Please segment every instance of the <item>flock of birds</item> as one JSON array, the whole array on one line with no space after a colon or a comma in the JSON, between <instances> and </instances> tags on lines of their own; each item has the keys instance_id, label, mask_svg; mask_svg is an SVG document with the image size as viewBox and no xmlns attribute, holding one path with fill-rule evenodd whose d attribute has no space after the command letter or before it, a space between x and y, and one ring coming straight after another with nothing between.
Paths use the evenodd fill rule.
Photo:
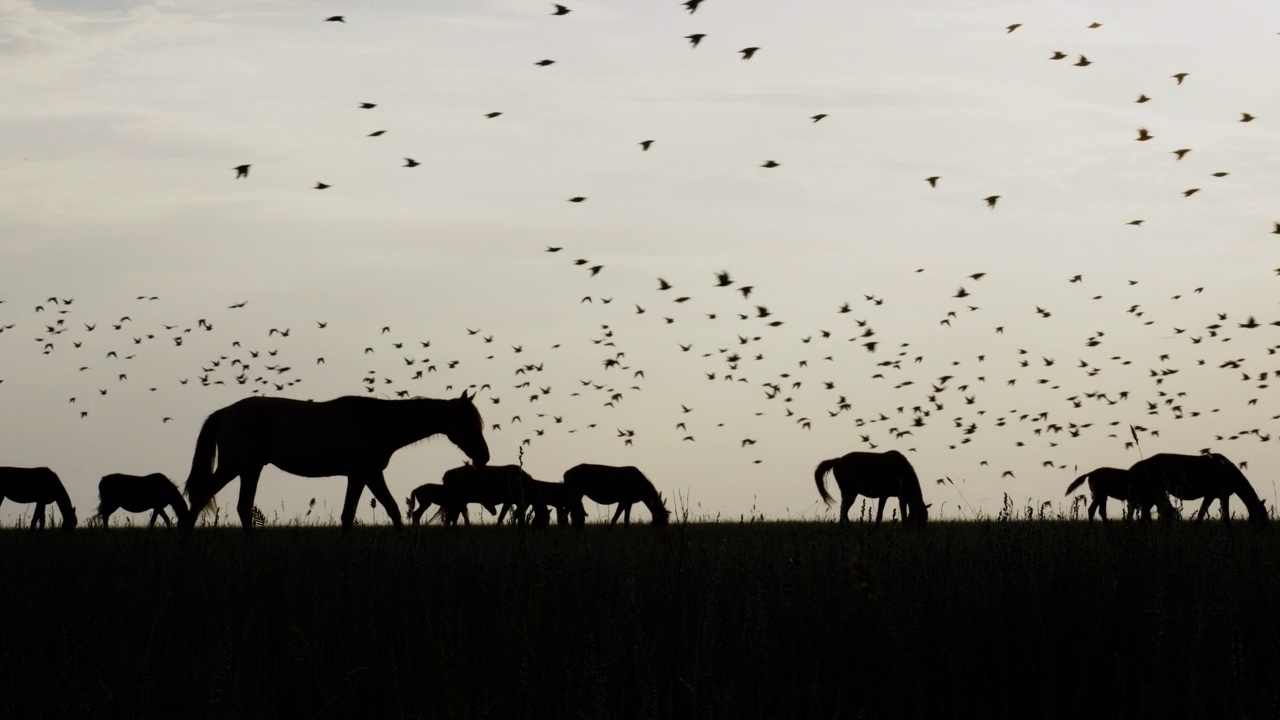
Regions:
<instances>
[{"instance_id":1,"label":"flock of birds","mask_svg":"<svg viewBox=\"0 0 1280 720\"><path fill-rule=\"evenodd\" d=\"M1055 358L1027 348L1051 326L1034 326L1063 310L1028 306L1026 327L979 326L984 271L944 279L958 288L938 311L938 327L1003 335L1021 330L1025 345L967 357L929 356L915 348L899 327L884 329L876 323L882 305L902 298L869 294L831 308L827 322L777 317L756 288L722 269L699 282L656 277L649 295L590 294L565 301L591 306L599 327L587 337L555 344L506 339L478 327L440 328L434 338L400 335L389 324L343 330L373 335L377 340L338 345L325 339L336 333L323 318L259 326L243 317L244 299L187 320L155 321L157 296L137 295L139 306L106 316L68 297L49 296L16 319L0 304L0 349L12 331L26 332L44 357L76 356L76 372L92 390L65 397L72 414L89 422L125 392L167 393L172 388L226 388L225 402L247 393L313 395L296 387L338 354L348 366L359 359L376 366L339 385L386 397L441 395L462 386L478 391L494 446L513 433L521 455L549 435L582 433L615 443L620 454L658 432L672 433L661 442L698 443L710 435L741 450L750 464L762 464L765 445L787 446L787 427L803 432L825 425L847 431L854 449L915 451L927 427L929 444L957 450L984 436L1002 435L1002 444L989 440L975 472L1016 480L1012 447L1040 451L1042 468L1069 469L1085 443L1101 437L1128 451L1172 422L1213 418L1205 442L1272 441L1265 426L1223 429L1221 395L1194 392L1196 387L1234 385L1248 388L1246 409L1264 401L1280 365L1264 365L1280 348L1268 338L1241 348L1277 320L1189 305L1208 290L1202 285L1165 299L1144 294L1138 280L1097 292L1083 274L1064 274L1060 281L1081 288L1073 310L1100 319L1119 292L1125 335L1159 348L1137 358L1108 353L1113 338L1101 330L1080 339L1078 356ZM648 323L672 335L666 351L686 361L687 374L660 380L668 388L680 388L660 429L627 413L627 402L651 386L636 357L662 350L626 344L636 323ZM1049 407L996 408L992 387L1032 389L1054 399ZM180 353L167 367L186 367L174 377L139 377L129 371L131 360L161 352ZM756 431L741 435L744 423L713 415L728 393L752 407ZM608 274L605 262L579 256L570 262L592 279ZM197 404L181 397L156 421L165 424ZM1171 91L1187 82L1191 73L1177 71L1169 79ZM249 179L252 163L235 166L235 179ZM564 18L574 9L555 3L551 16ZM689 0L682 5L693 16L705 0ZM944 178L935 174L920 180L936 190ZM549 245L543 251L558 259L568 248ZM1157 136L1138 127L1136 141L1146 143ZM749 46L738 51L745 62L762 48ZM653 151L657 139L642 139L639 152ZM1147 382L1131 387L1134 369L1140 369ZM1193 150L1183 146L1172 151L1176 163ZM706 33L683 36L698 49ZM994 211L1003 194L981 198ZM355 108L374 112L380 103L359 102ZM806 119L817 124L830 116L820 111ZM1050 61L1067 60L1069 53L1053 50ZM769 158L759 167L773 170L783 164ZM701 305L704 292L725 296ZM333 184L317 180L315 190L330 190ZM208 354L192 361L192 345ZM557 62L549 57L533 64L544 68ZM346 24L347 16L335 15L325 21ZM893 399L873 406L869 395ZM404 168L423 164L405 156ZM1241 124L1258 118L1241 111ZM1079 54L1078 67L1094 64ZM957 486L949 475L936 481ZM1136 103L1153 101L1141 92Z\"/></svg>"}]
</instances>

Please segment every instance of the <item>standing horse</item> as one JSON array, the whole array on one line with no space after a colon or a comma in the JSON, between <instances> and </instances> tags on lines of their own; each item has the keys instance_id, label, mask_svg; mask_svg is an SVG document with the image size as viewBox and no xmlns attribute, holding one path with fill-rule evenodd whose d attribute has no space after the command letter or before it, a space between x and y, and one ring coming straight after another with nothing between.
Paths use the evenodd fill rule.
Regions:
<instances>
[{"instance_id":1,"label":"standing horse","mask_svg":"<svg viewBox=\"0 0 1280 720\"><path fill-rule=\"evenodd\" d=\"M439 512L447 519L452 515L456 519L456 515L460 513L464 522L469 525L469 516L465 502L460 499L455 487L447 487L442 484L434 483L426 483L412 490L410 501L410 515L414 525L420 524L421 517L433 504L440 508ZM496 507L489 505L485 508L493 515L497 514Z\"/></svg>"},{"instance_id":2,"label":"standing horse","mask_svg":"<svg viewBox=\"0 0 1280 720\"><path fill-rule=\"evenodd\" d=\"M597 503L607 505L617 503L618 507L610 524L615 525L621 515L625 517L624 524L629 525L631 506L638 502L644 503L651 513L653 526L668 525L670 513L661 494L647 478L634 466L619 467L593 464L580 464L566 471L563 477L564 484L575 497L571 513L574 525L579 526L585 525L585 511L581 504L581 498L585 496Z\"/></svg>"},{"instance_id":3,"label":"standing horse","mask_svg":"<svg viewBox=\"0 0 1280 720\"><path fill-rule=\"evenodd\" d=\"M1230 522L1229 499L1232 494L1238 495L1249 511L1249 521L1255 523L1267 523L1267 511L1265 504L1235 464L1221 454L1186 455L1161 453L1134 464L1130 469L1130 473L1141 473L1149 479L1160 498L1166 493L1184 500L1204 499L1196 517L1197 521L1204 519L1214 499L1220 500L1223 522Z\"/></svg>"},{"instance_id":4,"label":"standing horse","mask_svg":"<svg viewBox=\"0 0 1280 720\"><path fill-rule=\"evenodd\" d=\"M65 488L56 474L48 468L28 468L0 467L0 504L6 498L19 503L37 503L29 529L46 526L45 510L48 503L56 503L63 519L62 529L69 532L79 524L76 513Z\"/></svg>"},{"instance_id":5,"label":"standing horse","mask_svg":"<svg viewBox=\"0 0 1280 720\"><path fill-rule=\"evenodd\" d=\"M168 528L173 525L165 510L166 505L171 507L180 525L188 516L188 509L181 493L170 479L158 472L145 476L136 476L121 474L110 474L103 477L99 484L100 505L97 512L105 527L109 525L110 514L121 508L129 512L153 511L148 527L154 527L157 519L163 519Z\"/></svg>"},{"instance_id":6,"label":"standing horse","mask_svg":"<svg viewBox=\"0 0 1280 720\"><path fill-rule=\"evenodd\" d=\"M1149 479L1142 475L1136 475L1128 470L1109 467L1100 467L1075 479L1067 488L1065 495L1069 495L1087 481L1092 497L1088 512L1089 521L1093 522L1095 511L1099 513L1103 522L1108 522L1106 511L1107 498L1114 498L1126 503L1124 517L1127 521L1136 513L1140 513L1143 520L1150 520L1150 510L1152 506L1160 505L1161 517L1176 518L1177 512L1163 495L1156 493Z\"/></svg>"},{"instance_id":7,"label":"standing horse","mask_svg":"<svg viewBox=\"0 0 1280 720\"><path fill-rule=\"evenodd\" d=\"M346 530L353 525L360 496L366 485L388 513L397 528L403 527L399 508L382 474L396 450L436 434L443 434L479 466L488 463L489 451L483 435L482 418L465 389L459 398L389 400L348 396L320 403L273 397L249 397L212 413L201 427L185 492L191 501L191 512L181 527L194 528L196 517L217 492L239 475L241 484L237 509L245 532L251 531L253 502L261 470L270 463L291 474L307 477L346 476L348 481L341 523Z\"/></svg>"},{"instance_id":8,"label":"standing horse","mask_svg":"<svg viewBox=\"0 0 1280 720\"><path fill-rule=\"evenodd\" d=\"M814 479L821 498L830 506L832 499L826 490L824 479L828 471L832 472L841 492L840 523L848 522L848 512L858 495L880 499L875 525L880 525L888 498L898 496L903 525L923 526L927 521L928 514L918 477L906 457L896 450L882 453L852 452L841 457L823 461L815 468Z\"/></svg>"}]
</instances>

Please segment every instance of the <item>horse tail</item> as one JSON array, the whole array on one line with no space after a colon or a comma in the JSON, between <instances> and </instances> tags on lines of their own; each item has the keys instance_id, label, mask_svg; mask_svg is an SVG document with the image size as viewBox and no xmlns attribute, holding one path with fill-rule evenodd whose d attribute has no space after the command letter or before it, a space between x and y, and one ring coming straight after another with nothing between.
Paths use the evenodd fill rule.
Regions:
<instances>
[{"instance_id":1,"label":"horse tail","mask_svg":"<svg viewBox=\"0 0 1280 720\"><path fill-rule=\"evenodd\" d=\"M1087 473L1080 476L1073 481L1067 488L1064 496L1070 496L1072 492L1076 490L1086 482L1090 476L1091 473Z\"/></svg>"},{"instance_id":2,"label":"horse tail","mask_svg":"<svg viewBox=\"0 0 1280 720\"><path fill-rule=\"evenodd\" d=\"M203 424L198 435L191 468L188 478L184 486L184 491L191 504L190 511L192 515L200 513L213 496L211 485L217 448L216 434L221 418L222 410L211 413Z\"/></svg>"},{"instance_id":3,"label":"horse tail","mask_svg":"<svg viewBox=\"0 0 1280 720\"><path fill-rule=\"evenodd\" d=\"M816 486L822 499L828 506L833 502L833 498L829 495L826 489L824 480L827 473L835 468L840 463L840 457L821 461L815 469L814 477Z\"/></svg>"}]
</instances>

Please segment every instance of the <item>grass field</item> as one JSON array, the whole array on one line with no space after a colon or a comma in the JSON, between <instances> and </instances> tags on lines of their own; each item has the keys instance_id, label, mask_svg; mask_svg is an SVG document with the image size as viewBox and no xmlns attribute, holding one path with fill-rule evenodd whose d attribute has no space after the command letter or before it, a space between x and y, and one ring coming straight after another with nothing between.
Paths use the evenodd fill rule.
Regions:
<instances>
[{"instance_id":1,"label":"grass field","mask_svg":"<svg viewBox=\"0 0 1280 720\"><path fill-rule=\"evenodd\" d=\"M0 531L0 717L263 718L811 718L904 717L1276 717L1280 712L1280 632L1273 604L1280 595L1280 539L1274 529L1206 524L1089 527L1081 522L934 523L923 531L796 523L702 524L530 532L493 527L396 532L386 529L269 528L248 539L237 530L201 530L191 538L160 530Z\"/></svg>"}]
</instances>

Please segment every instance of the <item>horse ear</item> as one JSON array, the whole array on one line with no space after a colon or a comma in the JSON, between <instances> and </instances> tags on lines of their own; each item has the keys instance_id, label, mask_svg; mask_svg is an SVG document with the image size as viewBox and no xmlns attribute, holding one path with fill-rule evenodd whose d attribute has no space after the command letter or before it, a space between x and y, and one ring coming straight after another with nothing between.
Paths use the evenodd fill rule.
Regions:
<instances>
[{"instance_id":1,"label":"horse ear","mask_svg":"<svg viewBox=\"0 0 1280 720\"><path fill-rule=\"evenodd\" d=\"M460 400L469 401L471 400L473 396L469 397L466 388L464 388L459 398Z\"/></svg>"}]
</instances>

